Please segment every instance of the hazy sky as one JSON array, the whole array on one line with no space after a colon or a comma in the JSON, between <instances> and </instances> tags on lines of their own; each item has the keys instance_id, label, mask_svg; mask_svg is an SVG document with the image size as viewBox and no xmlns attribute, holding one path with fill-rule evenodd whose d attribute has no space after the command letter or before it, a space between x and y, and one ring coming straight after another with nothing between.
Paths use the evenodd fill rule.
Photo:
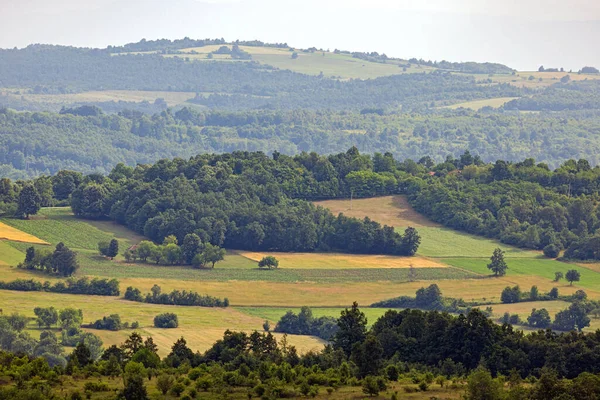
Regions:
<instances>
[{"instance_id":1,"label":"hazy sky","mask_svg":"<svg viewBox=\"0 0 600 400\"><path fill-rule=\"evenodd\" d=\"M513 68L531 70L540 66L578 69L585 65L600 66L598 43L600 36L600 1L596 0L394 0L165 0L0 0L0 48L23 47L32 43L66 44L79 46L102 47L145 39L189 37L193 38L258 39L270 42L286 42L292 46L384 52L389 56L457 61L489 61L505 63Z\"/></svg>"}]
</instances>

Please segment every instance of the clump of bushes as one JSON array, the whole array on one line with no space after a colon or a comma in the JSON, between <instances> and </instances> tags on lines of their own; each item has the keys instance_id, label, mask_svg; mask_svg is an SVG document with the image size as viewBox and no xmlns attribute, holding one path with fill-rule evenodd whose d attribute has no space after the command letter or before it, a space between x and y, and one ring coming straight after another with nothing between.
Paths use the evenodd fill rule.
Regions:
<instances>
[{"instance_id":1,"label":"clump of bushes","mask_svg":"<svg viewBox=\"0 0 600 400\"><path fill-rule=\"evenodd\" d=\"M154 285L151 290L151 292L143 296L140 290L131 286L127 288L124 297L124 299L132 301L156 304L192 306L215 307L229 307L229 302L228 298L220 299L209 295L203 296L196 292L183 290L184 291L174 290L169 293L162 293L160 286Z\"/></svg>"},{"instance_id":2,"label":"clump of bushes","mask_svg":"<svg viewBox=\"0 0 600 400\"><path fill-rule=\"evenodd\" d=\"M176 314L172 313L164 313L157 315L154 319L154 326L158 328L177 328L178 326L178 318Z\"/></svg>"}]
</instances>

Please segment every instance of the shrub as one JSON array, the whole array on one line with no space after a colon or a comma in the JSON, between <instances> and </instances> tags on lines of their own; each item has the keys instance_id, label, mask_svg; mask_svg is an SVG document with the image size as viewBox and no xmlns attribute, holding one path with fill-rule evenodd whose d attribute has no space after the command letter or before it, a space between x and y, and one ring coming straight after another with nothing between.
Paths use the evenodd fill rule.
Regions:
<instances>
[{"instance_id":1,"label":"shrub","mask_svg":"<svg viewBox=\"0 0 600 400\"><path fill-rule=\"evenodd\" d=\"M552 258L556 258L558 257L560 252L560 248L554 244L549 244L543 248L543 254L547 257Z\"/></svg>"},{"instance_id":2,"label":"shrub","mask_svg":"<svg viewBox=\"0 0 600 400\"><path fill-rule=\"evenodd\" d=\"M170 390L170 394L171 393L177 397L180 397L181 395L185 390L185 385L184 385L181 383L175 383Z\"/></svg>"},{"instance_id":3,"label":"shrub","mask_svg":"<svg viewBox=\"0 0 600 400\"><path fill-rule=\"evenodd\" d=\"M154 326L160 328L177 328L178 326L178 318L176 314L172 313L164 313L157 315L154 319Z\"/></svg>"},{"instance_id":4,"label":"shrub","mask_svg":"<svg viewBox=\"0 0 600 400\"><path fill-rule=\"evenodd\" d=\"M95 329L102 330L106 330L117 331L122 329L123 325L121 322L121 317L117 314L113 314L107 317L106 316L98 320L91 325Z\"/></svg>"}]
</instances>

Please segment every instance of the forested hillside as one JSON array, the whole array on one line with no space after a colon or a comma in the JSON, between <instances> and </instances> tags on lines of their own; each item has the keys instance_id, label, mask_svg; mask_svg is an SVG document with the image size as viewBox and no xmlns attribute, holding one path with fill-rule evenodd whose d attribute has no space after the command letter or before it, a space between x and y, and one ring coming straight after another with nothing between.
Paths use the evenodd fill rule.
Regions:
<instances>
[{"instance_id":1,"label":"forested hillside","mask_svg":"<svg viewBox=\"0 0 600 400\"><path fill-rule=\"evenodd\" d=\"M106 114L95 108L64 109L61 114L49 113L14 112L6 109L0 110L0 175L15 179L55 173L62 169L106 174L119 162L132 166L154 162L159 159L177 157L188 158L199 153L243 151L278 152L289 155L317 149L321 153L336 153L354 146L366 153L389 152L399 159L417 160L426 154L439 163L449 154L456 158L468 148L487 162L501 159L514 162L531 156L555 168L564 160L586 158L593 166L600 161L600 120L596 111L549 115L526 114L520 115L477 112L469 110L447 110L421 115L412 113L382 114L367 109L363 113L302 111L197 112L187 107L177 111L166 111L150 116L139 112L123 111L118 114Z\"/></svg>"},{"instance_id":2,"label":"forested hillside","mask_svg":"<svg viewBox=\"0 0 600 400\"><path fill-rule=\"evenodd\" d=\"M412 246L404 239L376 223L337 217L304 201L332 198L367 197L390 194L406 194L415 208L435 221L456 229L499 239L503 242L525 248L544 250L547 256L555 258L565 249L565 257L579 259L600 259L597 249L600 214L598 206L600 167L592 167L586 159L567 161L554 170L531 158L515 163L500 160L487 164L479 157L467 152L456 158L448 156L445 161L437 164L429 157L422 157L416 162L410 159L399 161L390 153L361 154L355 146L346 152L327 156L311 153L289 156L276 152L271 157L261 153L241 152L196 156L189 159L162 160L153 165L140 165L134 168L120 164L106 177L96 174L83 177L79 174L63 172L51 178L43 177L34 181L46 205L70 199L75 213L86 218L110 218L160 242L167 236L175 235L181 242L187 233L193 232L214 245L253 250L264 249L284 251L353 251L361 253L409 254ZM23 184L4 180L4 203L14 203Z\"/></svg>"}]
</instances>

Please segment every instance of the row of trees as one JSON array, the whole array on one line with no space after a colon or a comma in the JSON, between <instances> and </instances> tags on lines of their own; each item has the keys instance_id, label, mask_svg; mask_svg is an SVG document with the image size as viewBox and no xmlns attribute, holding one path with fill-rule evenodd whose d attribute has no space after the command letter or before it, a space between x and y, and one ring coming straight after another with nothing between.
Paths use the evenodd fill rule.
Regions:
<instances>
[{"instance_id":1,"label":"row of trees","mask_svg":"<svg viewBox=\"0 0 600 400\"><path fill-rule=\"evenodd\" d=\"M120 294L119 285L119 281L115 279L97 278L90 279L86 277L77 279L69 278L64 281L58 281L53 284L48 281L42 282L32 279L19 279L7 282L0 281L0 289L19 291L31 291L60 293L93 295L106 296L117 296Z\"/></svg>"},{"instance_id":2,"label":"row of trees","mask_svg":"<svg viewBox=\"0 0 600 400\"><path fill-rule=\"evenodd\" d=\"M182 244L178 246L178 241L176 235L170 235L164 238L162 245L157 245L150 241L143 241L124 252L124 257L127 262L140 260L142 262L152 261L158 264L162 262L170 265L183 264L191 265L196 268L214 267L216 263L223 260L226 254L225 249L221 248L210 243L203 243L200 237L194 233L189 233L184 236Z\"/></svg>"},{"instance_id":3,"label":"row of trees","mask_svg":"<svg viewBox=\"0 0 600 400\"><path fill-rule=\"evenodd\" d=\"M229 302L228 298L221 299L207 295L204 296L200 295L196 292L183 290L184 291L174 290L169 293L162 293L161 287L155 284L151 289L151 292L143 296L140 290L131 286L127 288L124 295L124 299L132 301L156 304L190 306L217 307L229 307Z\"/></svg>"}]
</instances>

